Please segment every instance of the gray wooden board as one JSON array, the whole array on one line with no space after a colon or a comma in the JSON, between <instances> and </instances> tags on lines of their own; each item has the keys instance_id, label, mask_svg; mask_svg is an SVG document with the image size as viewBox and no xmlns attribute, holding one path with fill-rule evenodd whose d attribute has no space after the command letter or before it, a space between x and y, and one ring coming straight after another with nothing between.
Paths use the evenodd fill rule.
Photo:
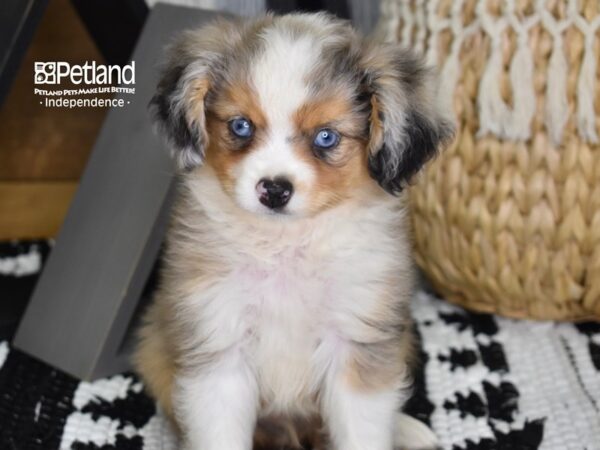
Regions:
<instances>
[{"instance_id":1,"label":"gray wooden board","mask_svg":"<svg viewBox=\"0 0 600 450\"><path fill-rule=\"evenodd\" d=\"M132 315L159 249L168 215L168 207L173 178L171 162L162 140L153 132L147 108L157 82L159 61L166 45L177 32L200 25L218 14L197 9L157 4L147 21L132 58L136 65L136 95L120 95L131 104L110 111L104 123L64 223L17 332L14 343L16 347L79 378L88 379L108 375L128 368L127 358L118 354Z\"/></svg>"}]
</instances>

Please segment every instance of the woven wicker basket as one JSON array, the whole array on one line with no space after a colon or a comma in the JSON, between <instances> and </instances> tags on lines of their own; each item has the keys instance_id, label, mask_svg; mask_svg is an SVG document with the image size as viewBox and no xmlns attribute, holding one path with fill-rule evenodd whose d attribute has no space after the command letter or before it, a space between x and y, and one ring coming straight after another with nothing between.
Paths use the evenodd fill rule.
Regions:
<instances>
[{"instance_id":1,"label":"woven wicker basket","mask_svg":"<svg viewBox=\"0 0 600 450\"><path fill-rule=\"evenodd\" d=\"M451 301L478 311L492 312L520 318L579 320L600 319L600 114L600 1L587 0L425 1L383 0L379 32L389 39L423 52L429 62L440 67L439 99L456 112L458 130L456 142L429 166L412 190L411 196L418 262L436 289Z\"/></svg>"}]
</instances>

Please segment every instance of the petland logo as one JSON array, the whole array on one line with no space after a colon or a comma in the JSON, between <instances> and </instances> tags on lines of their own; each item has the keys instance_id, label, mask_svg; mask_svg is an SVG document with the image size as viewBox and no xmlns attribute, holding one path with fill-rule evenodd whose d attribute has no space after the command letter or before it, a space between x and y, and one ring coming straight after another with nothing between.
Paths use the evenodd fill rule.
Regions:
<instances>
[{"instance_id":1,"label":"petland logo","mask_svg":"<svg viewBox=\"0 0 600 450\"><path fill-rule=\"evenodd\" d=\"M35 84L48 84L52 85L59 84L64 80L68 80L72 83L76 85L83 83L89 85L109 85L113 84L124 85L131 85L135 84L135 60L126 66L97 64L94 60L91 63L87 62L82 65L72 65L67 62L35 62L34 70L35 68L34 80Z\"/></svg>"},{"instance_id":2,"label":"petland logo","mask_svg":"<svg viewBox=\"0 0 600 450\"><path fill-rule=\"evenodd\" d=\"M89 107L123 107L130 104L132 100L127 100L125 96L135 94L135 60L125 66L97 64L93 61L80 65L63 62L56 61L52 62L34 62L34 94L42 96L43 100L39 103L46 107L72 108ZM67 87L58 86L64 82Z\"/></svg>"}]
</instances>

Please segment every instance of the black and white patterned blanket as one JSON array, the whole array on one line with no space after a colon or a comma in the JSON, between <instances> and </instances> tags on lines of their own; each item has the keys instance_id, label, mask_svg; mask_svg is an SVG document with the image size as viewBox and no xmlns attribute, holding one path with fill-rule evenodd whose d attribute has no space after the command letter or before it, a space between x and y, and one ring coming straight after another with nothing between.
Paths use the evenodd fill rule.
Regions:
<instances>
[{"instance_id":1,"label":"black and white patterned blanket","mask_svg":"<svg viewBox=\"0 0 600 450\"><path fill-rule=\"evenodd\" d=\"M600 450L600 323L588 323L576 325L547 322L516 321L485 314L474 314L448 304L431 294L419 291L413 303L413 312L421 342L422 366L416 381L415 394L407 406L408 412L431 425L440 438L444 449L461 450L585 450ZM151 399L145 395L142 384L134 374L123 374L89 383L79 381L11 348L7 339L15 327L0 321L0 377L0 450L113 450L174 450L177 446L176 440L166 421ZM50 246L44 242L0 244L0 313L19 311L30 292Z\"/></svg>"}]
</instances>

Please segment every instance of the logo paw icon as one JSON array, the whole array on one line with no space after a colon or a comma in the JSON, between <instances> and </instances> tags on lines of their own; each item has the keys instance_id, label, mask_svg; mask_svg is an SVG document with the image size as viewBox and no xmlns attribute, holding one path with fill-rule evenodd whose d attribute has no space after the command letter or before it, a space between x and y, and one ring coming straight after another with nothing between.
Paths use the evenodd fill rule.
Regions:
<instances>
[{"instance_id":1,"label":"logo paw icon","mask_svg":"<svg viewBox=\"0 0 600 450\"><path fill-rule=\"evenodd\" d=\"M56 84L56 62L36 62L34 68L34 80L35 84Z\"/></svg>"}]
</instances>

